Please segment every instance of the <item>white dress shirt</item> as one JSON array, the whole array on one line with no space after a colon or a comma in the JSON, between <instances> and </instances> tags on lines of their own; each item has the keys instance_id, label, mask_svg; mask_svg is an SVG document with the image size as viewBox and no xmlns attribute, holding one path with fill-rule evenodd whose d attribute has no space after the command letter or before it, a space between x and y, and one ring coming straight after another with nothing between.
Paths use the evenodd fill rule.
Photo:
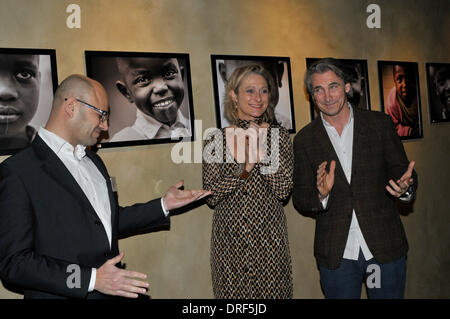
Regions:
<instances>
[{"instance_id":1,"label":"white dress shirt","mask_svg":"<svg viewBox=\"0 0 450 319\"><path fill-rule=\"evenodd\" d=\"M111 248L111 214L110 201L106 181L102 174L91 160L85 153L85 146L77 145L75 148L69 143L57 135L41 127L38 132L39 135L44 141L55 153L63 163L81 188L103 224L110 246Z\"/></svg>"},{"instance_id":2,"label":"white dress shirt","mask_svg":"<svg viewBox=\"0 0 450 319\"><path fill-rule=\"evenodd\" d=\"M77 145L75 148L69 143L57 135L41 127L37 133L63 163L69 171L85 194L98 216L102 223L106 233L110 247L112 234L110 201L106 181L102 174L91 160L85 153L85 146ZM94 290L96 278L96 269L92 267L91 277L88 290L90 292ZM166 217L169 213L165 208L163 202L163 198L161 198L161 205Z\"/></svg>"},{"instance_id":3,"label":"white dress shirt","mask_svg":"<svg viewBox=\"0 0 450 319\"><path fill-rule=\"evenodd\" d=\"M137 109L136 112L136 121L131 127L127 127L118 132L111 138L110 142L133 140L168 138L178 139L180 137L190 137L191 135L190 124L188 119L184 117L180 109L178 111L176 121L170 126L163 123Z\"/></svg>"},{"instance_id":4,"label":"white dress shirt","mask_svg":"<svg viewBox=\"0 0 450 319\"><path fill-rule=\"evenodd\" d=\"M331 142L337 155L348 182L350 185L351 179L353 145L354 122L353 111L349 102L348 106L350 109L350 117L340 136L335 128L324 119L322 113L320 113L324 126ZM359 226L355 212L353 209L351 223L343 258L353 260L358 260L360 248L361 249L366 260L373 258L373 256L369 249ZM328 195L322 202L325 209L328 199Z\"/></svg>"}]
</instances>

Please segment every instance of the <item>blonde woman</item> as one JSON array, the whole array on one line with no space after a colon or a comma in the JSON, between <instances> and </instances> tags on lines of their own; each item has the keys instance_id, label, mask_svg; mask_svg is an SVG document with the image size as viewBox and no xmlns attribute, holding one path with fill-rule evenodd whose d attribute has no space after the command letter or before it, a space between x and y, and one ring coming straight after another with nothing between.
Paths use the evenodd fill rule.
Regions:
<instances>
[{"instance_id":1,"label":"blonde woman","mask_svg":"<svg viewBox=\"0 0 450 319\"><path fill-rule=\"evenodd\" d=\"M213 193L207 200L208 204L214 208L211 245L211 259L213 290L215 298L292 298L292 270L288 239L286 218L284 214L283 203L288 197L292 189L293 159L292 145L287 130L276 123L274 113L275 104L271 94L275 85L271 75L259 65L248 65L235 69L226 86L225 113L233 126L216 131L205 143L203 169L203 187Z\"/></svg>"}]
</instances>

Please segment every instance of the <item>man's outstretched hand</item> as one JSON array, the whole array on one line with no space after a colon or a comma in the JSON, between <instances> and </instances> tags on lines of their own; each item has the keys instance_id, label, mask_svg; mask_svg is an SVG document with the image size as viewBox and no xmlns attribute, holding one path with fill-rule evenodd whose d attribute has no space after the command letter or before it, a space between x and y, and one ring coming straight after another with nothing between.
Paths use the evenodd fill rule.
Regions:
<instances>
[{"instance_id":1,"label":"man's outstretched hand","mask_svg":"<svg viewBox=\"0 0 450 319\"><path fill-rule=\"evenodd\" d=\"M200 199L211 194L211 191L201 190L183 190L179 189L183 186L184 181L180 180L179 182L169 188L167 192L163 198L164 206L166 210L171 210L182 207L190 203Z\"/></svg>"},{"instance_id":2,"label":"man's outstretched hand","mask_svg":"<svg viewBox=\"0 0 450 319\"><path fill-rule=\"evenodd\" d=\"M391 179L390 181L389 179L389 185L386 186L386 190L392 195L397 198L401 196L408 190L409 186L413 184L414 181L412 177L411 178L412 174L415 163L415 161L411 161L408 166L408 168L406 172L402 175L402 177L395 182Z\"/></svg>"},{"instance_id":3,"label":"man's outstretched hand","mask_svg":"<svg viewBox=\"0 0 450 319\"><path fill-rule=\"evenodd\" d=\"M106 261L101 267L97 269L96 274L95 286L94 289L105 294L133 298L137 298L139 294L146 294L149 284L143 280L147 279L147 274L121 269L115 266L119 262L123 259L125 253L121 252L119 255Z\"/></svg>"}]
</instances>

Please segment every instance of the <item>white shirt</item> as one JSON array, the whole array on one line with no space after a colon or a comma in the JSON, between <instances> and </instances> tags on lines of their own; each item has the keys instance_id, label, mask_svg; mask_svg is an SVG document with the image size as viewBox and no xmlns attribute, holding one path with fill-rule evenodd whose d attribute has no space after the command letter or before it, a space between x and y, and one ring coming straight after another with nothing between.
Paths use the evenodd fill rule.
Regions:
<instances>
[{"instance_id":1,"label":"white shirt","mask_svg":"<svg viewBox=\"0 0 450 319\"><path fill-rule=\"evenodd\" d=\"M57 135L41 127L37 133L63 163L69 171L85 194L98 216L102 223L106 233L110 247L111 247L111 232L112 234L110 201L106 181L102 174L91 160L85 153L85 146L77 145L75 148L69 143ZM89 293L94 290L96 278L96 269L92 267L91 277L88 290ZM161 198L161 205L165 215L167 216L169 212L166 211L163 202L163 198Z\"/></svg>"},{"instance_id":2,"label":"white shirt","mask_svg":"<svg viewBox=\"0 0 450 319\"><path fill-rule=\"evenodd\" d=\"M75 148L69 143L57 135L41 127L37 133L55 153L63 163L81 188L103 224L110 246L111 248L111 235L112 231L111 222L111 214L110 201L106 181L102 174L91 160L85 153L85 146L77 145Z\"/></svg>"},{"instance_id":3,"label":"white shirt","mask_svg":"<svg viewBox=\"0 0 450 319\"><path fill-rule=\"evenodd\" d=\"M137 108L136 115L136 121L131 127L127 127L118 132L111 138L110 142L114 142L118 141L150 139L169 138L190 137L191 135L189 120L185 118L180 110L178 109L176 121L170 126L167 125L158 121L152 117L145 114Z\"/></svg>"},{"instance_id":4,"label":"white shirt","mask_svg":"<svg viewBox=\"0 0 450 319\"><path fill-rule=\"evenodd\" d=\"M342 168L343 168L346 178L349 184L351 183L352 157L353 145L354 123L353 111L349 102L348 106L350 109L350 117L340 136L336 129L324 119L322 113L320 113L324 126L331 142L337 155ZM368 247L364 239L364 237L359 226L355 212L353 209L351 223L343 258L353 260L358 260L360 248L361 249L366 260L373 258L373 256ZM321 202L325 208L328 200L328 196Z\"/></svg>"}]
</instances>

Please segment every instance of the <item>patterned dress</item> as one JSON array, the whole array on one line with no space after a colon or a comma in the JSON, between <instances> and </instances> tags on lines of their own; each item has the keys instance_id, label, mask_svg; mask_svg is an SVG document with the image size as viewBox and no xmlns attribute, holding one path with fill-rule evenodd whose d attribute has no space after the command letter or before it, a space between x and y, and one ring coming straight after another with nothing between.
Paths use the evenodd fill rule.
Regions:
<instances>
[{"instance_id":1,"label":"patterned dress","mask_svg":"<svg viewBox=\"0 0 450 319\"><path fill-rule=\"evenodd\" d=\"M225 129L217 130L213 137L205 142L203 169L203 188L214 192L206 201L214 208L211 244L211 263L214 298L292 298L293 293L291 260L289 248L286 219L283 208L283 201L287 199L292 189L293 159L292 144L287 130L276 125L268 128L267 143L267 156L272 159L272 163L257 163L246 181L235 175L238 165L226 146ZM249 122L240 120L237 126L247 130ZM265 169L275 166L274 170L268 173ZM222 163L216 163L220 157ZM278 168L273 164L278 161Z\"/></svg>"}]
</instances>

